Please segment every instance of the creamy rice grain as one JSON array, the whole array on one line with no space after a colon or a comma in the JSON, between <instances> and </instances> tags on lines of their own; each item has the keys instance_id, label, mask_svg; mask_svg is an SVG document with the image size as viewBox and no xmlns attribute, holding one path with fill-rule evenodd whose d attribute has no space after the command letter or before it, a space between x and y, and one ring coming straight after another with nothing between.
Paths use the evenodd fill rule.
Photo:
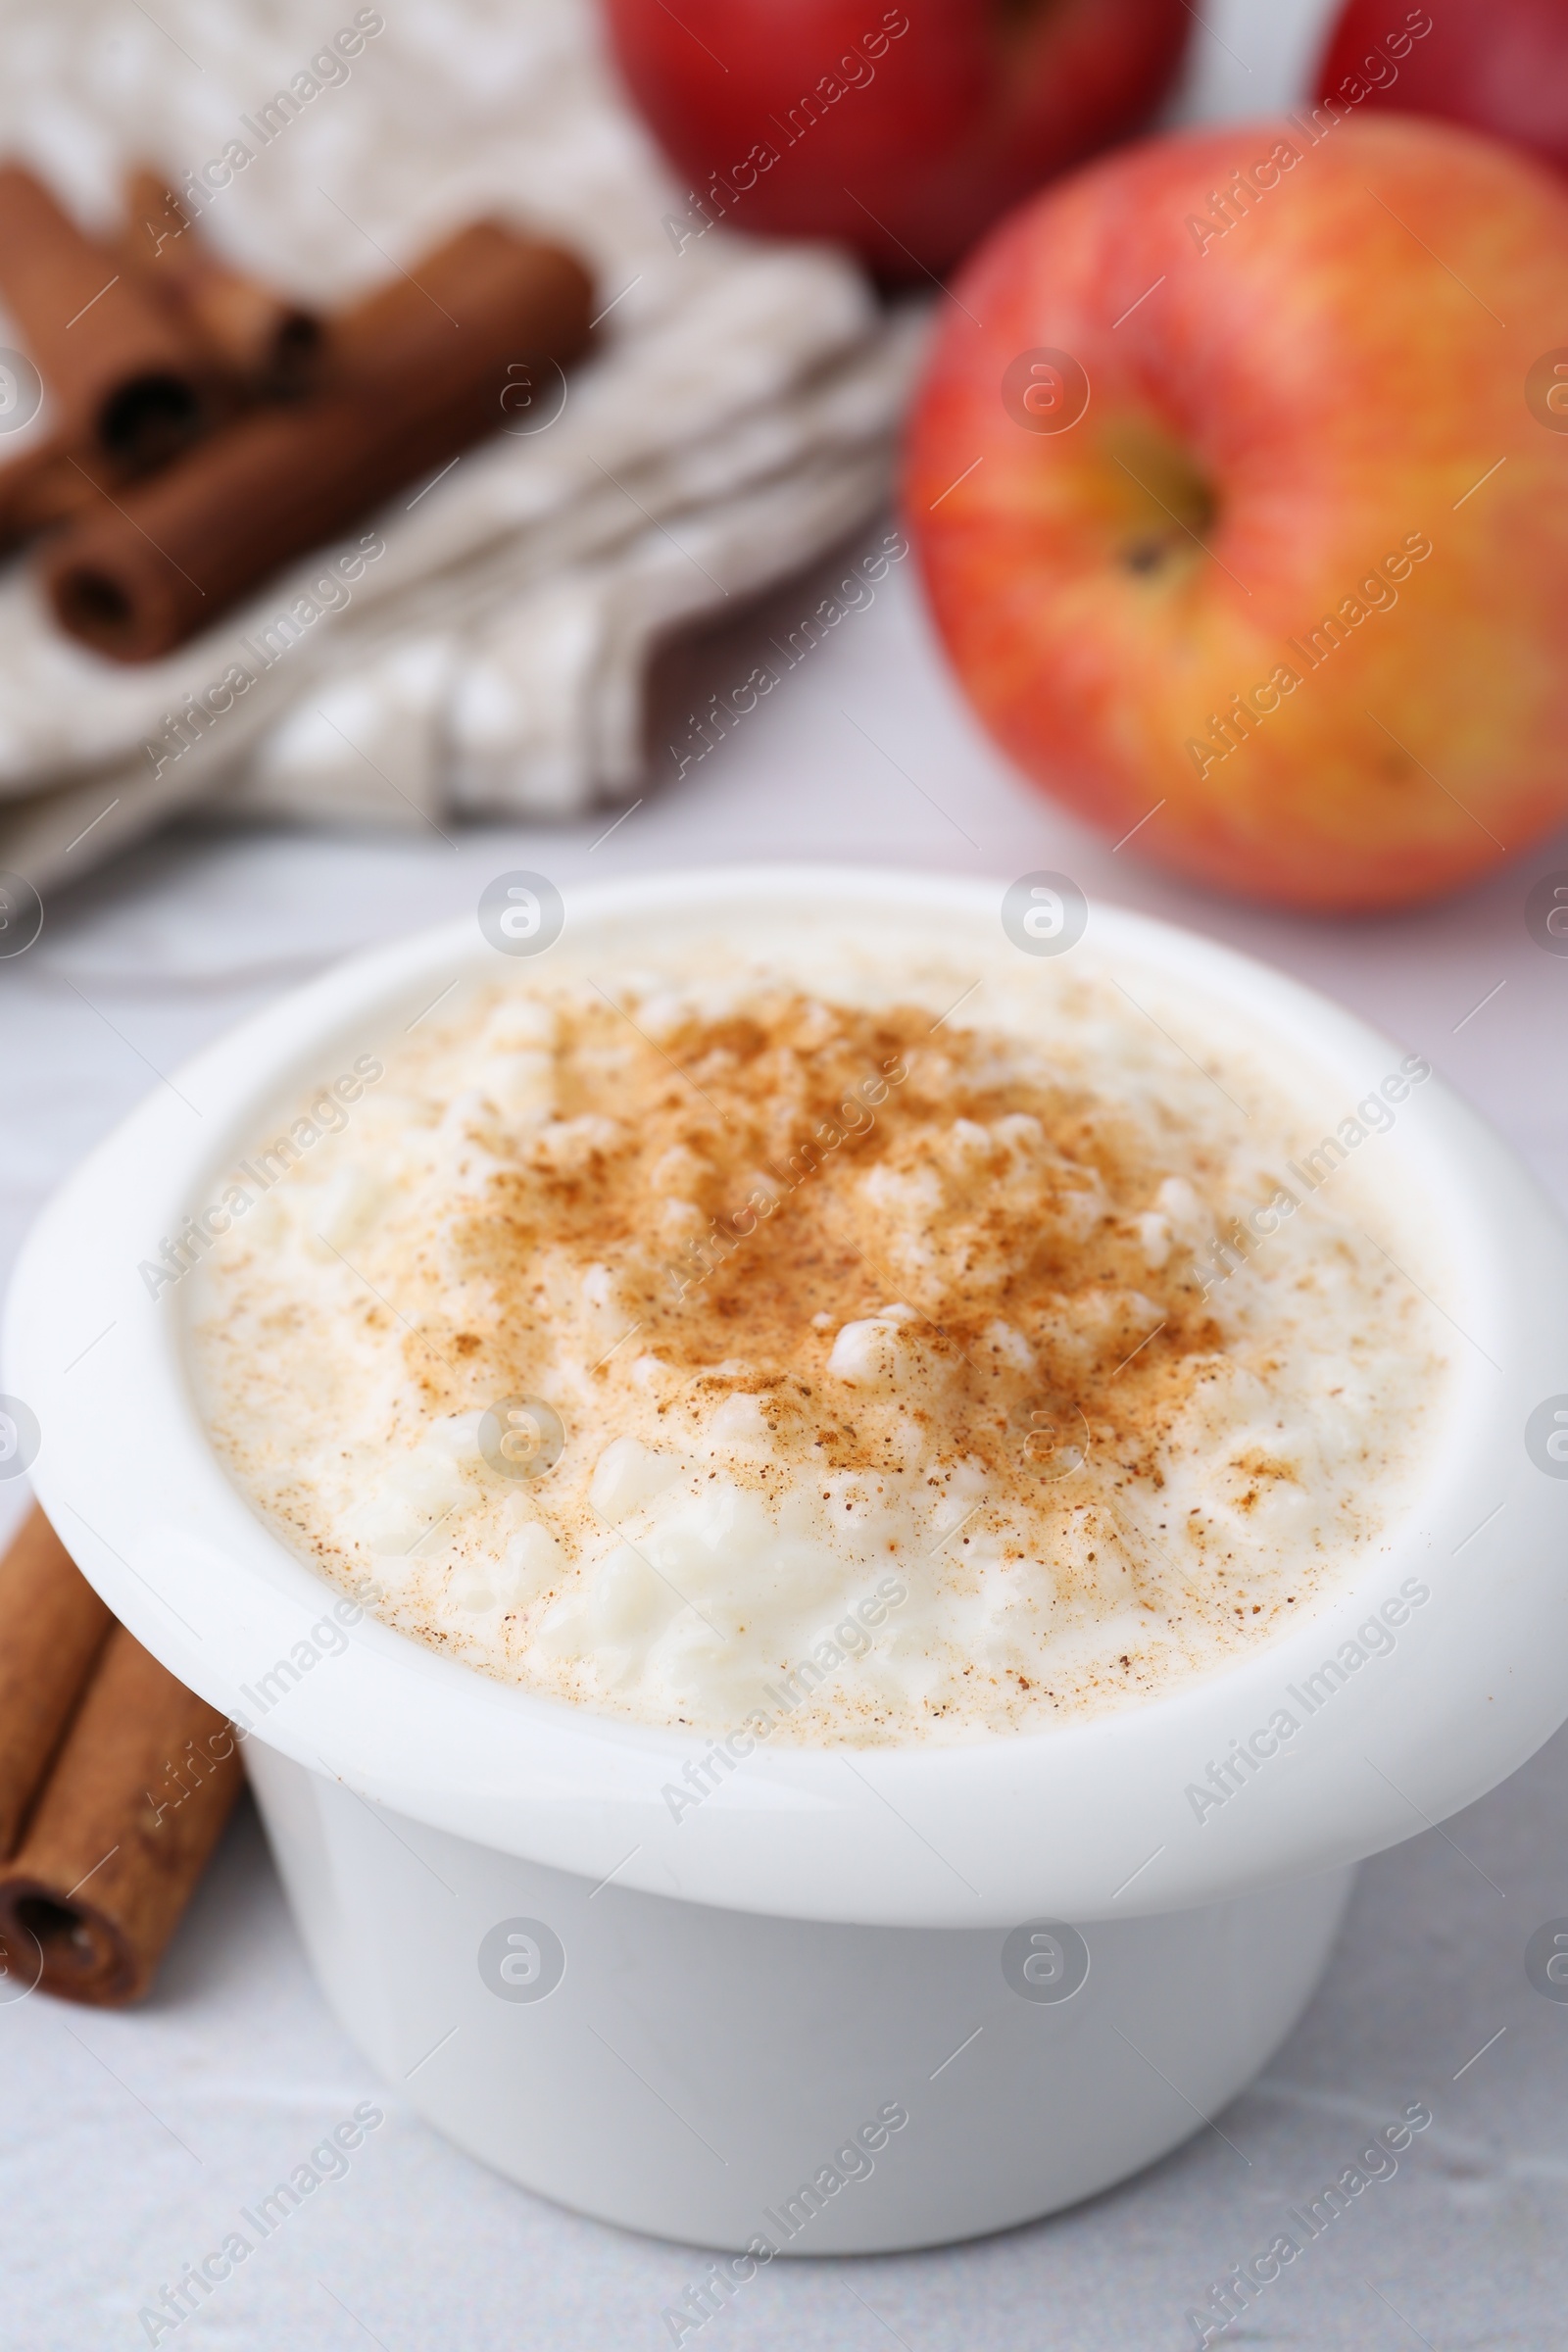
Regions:
<instances>
[{"instance_id":1,"label":"creamy rice grain","mask_svg":"<svg viewBox=\"0 0 1568 2352\"><path fill-rule=\"evenodd\" d=\"M1094 973L1055 988L1049 1018L1025 1020L1001 985L944 1021L961 972L910 971L898 991L843 971L830 991L776 965L497 989L387 1054L387 1080L249 1212L202 1269L193 1352L214 1437L239 1485L291 1546L343 1586L373 1578L387 1622L504 1681L648 1723L724 1728L796 1695L776 1740L869 1742L984 1738L1129 1702L1269 1638L1380 1541L1404 1503L1446 1370L1425 1302L1355 1222L1287 1173L1312 1125L1256 1065L1245 1103ZM1262 1242L1215 1252L1235 1218L1284 1194L1299 1201Z\"/></svg>"}]
</instances>

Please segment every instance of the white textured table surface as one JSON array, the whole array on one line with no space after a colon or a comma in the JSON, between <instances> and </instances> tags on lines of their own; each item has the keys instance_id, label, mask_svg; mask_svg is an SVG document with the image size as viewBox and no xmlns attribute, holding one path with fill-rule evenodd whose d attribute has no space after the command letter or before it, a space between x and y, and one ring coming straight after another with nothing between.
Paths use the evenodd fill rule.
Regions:
<instances>
[{"instance_id":1,"label":"white textured table surface","mask_svg":"<svg viewBox=\"0 0 1568 2352\"><path fill-rule=\"evenodd\" d=\"M1525 931L1524 897L1537 874L1568 865L1568 839L1443 907L1357 927L1300 923L1204 899L1102 847L1009 776L975 733L931 649L906 571L895 572L708 761L659 789L599 847L595 828L398 838L187 835L149 848L51 909L38 946L0 969L0 1258L7 1264L47 1189L166 1069L241 1015L348 949L470 908L491 874L521 862L569 880L751 857L860 859L997 874L1064 868L1089 892L1182 920L1285 965L1419 1049L1500 1127L1560 1200L1568 1204L1568 1108L1561 1072L1568 959L1543 954ZM1320 2346L1540 2347L1560 2341L1568 2269L1568 2009L1540 1997L1523 1972L1528 1935L1568 1907L1568 1734L1471 1812L1366 1866L1322 1992L1264 2079L1173 2157L1083 2209L990 2241L920 2256L773 2266L701 2335L734 2352L809 2342L829 2352L1173 2348L1196 2340L1183 2315L1411 2100L1426 2100L1435 2125L1261 2299L1225 2341ZM609 2352L669 2342L660 2312L696 2275L693 2255L583 2221L514 2188L447 2146L358 2060L316 1994L252 1813L237 1818L146 2006L125 2017L83 2012L34 1997L0 2008L0 2245L7 2345L21 2352L80 2352L146 2342L136 2312L365 2097L386 2107L386 2126L178 2331L184 2343L256 2352L536 2345ZM797 626L838 569L672 663L664 685L672 735L694 696L743 680L762 638ZM1241 80L1251 21L1235 6L1213 20L1238 53L1207 58L1210 90L1227 112L1270 98L1262 74ZM1316 11L1278 8L1275 40ZM0 1522L24 1498L0 1488Z\"/></svg>"}]
</instances>

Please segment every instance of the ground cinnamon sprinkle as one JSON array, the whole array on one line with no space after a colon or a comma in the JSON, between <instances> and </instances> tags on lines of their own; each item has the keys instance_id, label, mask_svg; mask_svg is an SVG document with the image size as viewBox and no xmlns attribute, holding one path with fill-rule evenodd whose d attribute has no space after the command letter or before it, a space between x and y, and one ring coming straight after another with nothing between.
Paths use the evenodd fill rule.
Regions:
<instances>
[{"instance_id":1,"label":"ground cinnamon sprinkle","mask_svg":"<svg viewBox=\"0 0 1568 2352\"><path fill-rule=\"evenodd\" d=\"M906 1006L879 1016L781 994L723 1023L687 1018L654 1044L623 1045L623 1025L610 1007L588 1004L563 1022L559 1117L605 1122L565 1154L554 1129L488 1177L478 1203L415 1262L429 1295L423 1341L404 1340L405 1364L438 1414L464 1410L480 1371L491 1393L526 1391L539 1374L536 1332L552 1320L551 1280L558 1261L616 1263L615 1299L639 1327L638 1351L697 1385L673 1409L695 1427L704 1413L703 1379L760 1399L792 1458L804 1433L832 1468L878 1468L885 1441L863 1411L824 1421L820 1405L840 1326L892 1306L910 1390L934 1398L905 1406L929 1448L961 1447L1013 1494L1034 1494L1042 1476L1028 1448L1044 1418L1093 1414L1094 1437L1139 1466L1223 1337L1189 1258L1154 1265L1137 1218L1164 1177L1147 1134L1071 1090L975 1054L972 1032L934 1043L929 1012ZM461 1259L466 1278L508 1303L483 1332L453 1329L445 1270ZM875 1346L855 1386L889 1387L874 1365ZM612 1119L603 1118L605 1068L616 1069ZM746 1372L714 1373L744 1344ZM463 1357L457 1379L438 1358Z\"/></svg>"}]
</instances>

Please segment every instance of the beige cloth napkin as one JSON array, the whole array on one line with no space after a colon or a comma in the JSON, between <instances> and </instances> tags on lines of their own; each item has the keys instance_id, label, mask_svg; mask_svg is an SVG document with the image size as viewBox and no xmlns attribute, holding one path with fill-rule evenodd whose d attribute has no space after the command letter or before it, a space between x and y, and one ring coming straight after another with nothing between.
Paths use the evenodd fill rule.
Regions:
<instances>
[{"instance_id":1,"label":"beige cloth napkin","mask_svg":"<svg viewBox=\"0 0 1568 2352\"><path fill-rule=\"evenodd\" d=\"M0 39L13 68L0 95L0 144L35 164L88 225L109 226L124 162L150 157L179 185L237 141L251 156L208 202L204 232L256 271L326 302L365 289L469 216L496 211L574 241L595 269L605 352L571 377L561 412L535 430L503 431L430 485L412 484L368 523L379 549L347 591L310 592L350 539L299 565L170 661L132 668L106 662L58 635L23 564L0 575L0 863L43 888L94 864L181 807L339 822L433 824L458 813L560 815L637 789L644 775L643 682L657 641L801 567L874 511L888 490L891 433L918 353L920 319L883 317L856 267L830 250L670 230L687 207L615 89L588 0L404 0L393 10L338 8L365 38L351 65L331 53L318 0L278 0L223 11L211 0L160 0L156 21L114 0L79 0L41 16L29 0L0 0ZM211 724L169 723L238 662L255 681ZM269 631L292 639L264 669L251 653ZM320 615L278 633L278 616L316 605ZM0 460L27 446L21 432L0 443Z\"/></svg>"}]
</instances>

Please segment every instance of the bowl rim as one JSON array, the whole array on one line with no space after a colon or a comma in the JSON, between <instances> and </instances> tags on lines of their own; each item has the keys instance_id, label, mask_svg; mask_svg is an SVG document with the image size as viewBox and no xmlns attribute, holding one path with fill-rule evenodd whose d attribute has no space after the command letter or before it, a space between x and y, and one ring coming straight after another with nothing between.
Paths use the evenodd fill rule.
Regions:
<instances>
[{"instance_id":1,"label":"bowl rim","mask_svg":"<svg viewBox=\"0 0 1568 2352\"><path fill-rule=\"evenodd\" d=\"M1523 1444L1525 1418L1568 1374L1568 1236L1551 1205L1499 1139L1436 1075L1401 1106L1379 1186L1415 1185L1442 1237L1456 1342L1452 1408L1420 1503L1339 1590L1255 1651L1113 1713L964 1745L763 1749L678 1819L662 1791L709 1748L704 1736L629 1723L501 1684L367 1616L323 1633L337 1594L262 1525L220 1468L189 1395L178 1286L151 1299L136 1267L202 1201L241 1134L358 1037L370 1045L447 977L499 966L472 916L353 956L217 1038L151 1094L60 1187L26 1237L3 1324L6 1389L29 1402L44 1434L32 1485L80 1567L137 1638L243 1730L398 1815L588 1877L731 1908L824 1920L974 1928L1044 1914L1080 1920L1181 1908L1362 1857L1471 1802L1529 1756L1568 1713L1568 1689L1552 1664L1568 1632L1568 1582L1554 1572L1568 1525L1568 1485L1540 1474ZM917 910L937 922L998 922L1001 882L858 867L758 865L669 871L567 890L565 923L578 934L638 915L738 918L748 906ZM1212 994L1361 1098L1401 1049L1311 989L1228 946L1096 900L1089 913L1095 952ZM1270 1755L1250 1746L1223 1801L1200 1802L1210 1765L1255 1735L1337 1653L1341 1680ZM1407 1606L1392 1650L1349 1667L1343 1652L1383 1602L1413 1581L1429 1597ZM283 1660L294 1675L262 1706L257 1689Z\"/></svg>"}]
</instances>

